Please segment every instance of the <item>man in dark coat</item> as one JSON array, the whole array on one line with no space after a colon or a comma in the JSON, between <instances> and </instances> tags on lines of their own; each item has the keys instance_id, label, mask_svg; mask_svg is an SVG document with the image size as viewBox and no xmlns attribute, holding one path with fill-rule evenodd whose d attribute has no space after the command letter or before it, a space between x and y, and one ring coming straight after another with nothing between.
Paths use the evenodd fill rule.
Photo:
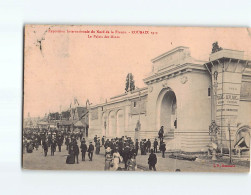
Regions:
<instances>
[{"instance_id":1,"label":"man in dark coat","mask_svg":"<svg viewBox=\"0 0 251 195\"><path fill-rule=\"evenodd\" d=\"M54 156L54 153L56 149L56 142L53 138L51 141L51 156Z\"/></svg>"},{"instance_id":2,"label":"man in dark coat","mask_svg":"<svg viewBox=\"0 0 251 195\"><path fill-rule=\"evenodd\" d=\"M87 146L84 139L81 143L81 147L80 145L82 156L82 161L85 161L85 157L87 149Z\"/></svg>"},{"instance_id":3,"label":"man in dark coat","mask_svg":"<svg viewBox=\"0 0 251 195\"><path fill-rule=\"evenodd\" d=\"M45 156L47 156L48 148L48 141L46 139L43 143L44 155Z\"/></svg>"},{"instance_id":4,"label":"man in dark coat","mask_svg":"<svg viewBox=\"0 0 251 195\"><path fill-rule=\"evenodd\" d=\"M104 146L105 141L105 137L103 135L101 142L102 140L102 146Z\"/></svg>"},{"instance_id":5,"label":"man in dark coat","mask_svg":"<svg viewBox=\"0 0 251 195\"><path fill-rule=\"evenodd\" d=\"M164 127L162 125L158 133L160 141L160 143L163 142L164 132Z\"/></svg>"},{"instance_id":6,"label":"man in dark coat","mask_svg":"<svg viewBox=\"0 0 251 195\"><path fill-rule=\"evenodd\" d=\"M92 161L93 154L94 148L93 144L92 143L91 141L88 149L88 156L90 161Z\"/></svg>"},{"instance_id":7,"label":"man in dark coat","mask_svg":"<svg viewBox=\"0 0 251 195\"><path fill-rule=\"evenodd\" d=\"M69 147L70 139L67 135L65 139L66 150L69 150Z\"/></svg>"},{"instance_id":8,"label":"man in dark coat","mask_svg":"<svg viewBox=\"0 0 251 195\"><path fill-rule=\"evenodd\" d=\"M94 140L95 145L96 144L98 137L97 139L97 135L95 135Z\"/></svg>"},{"instance_id":9,"label":"man in dark coat","mask_svg":"<svg viewBox=\"0 0 251 195\"><path fill-rule=\"evenodd\" d=\"M125 164L125 169L127 169L127 162L129 158L130 160L130 147L128 146L126 146L123 152L123 157L122 155L123 159L123 160Z\"/></svg>"},{"instance_id":10,"label":"man in dark coat","mask_svg":"<svg viewBox=\"0 0 251 195\"><path fill-rule=\"evenodd\" d=\"M146 148L147 152L151 153L150 152L151 146L151 142L149 138L146 144L147 150Z\"/></svg>"},{"instance_id":11,"label":"man in dark coat","mask_svg":"<svg viewBox=\"0 0 251 195\"><path fill-rule=\"evenodd\" d=\"M157 149L158 143L157 139L155 139L154 144L154 153L157 153Z\"/></svg>"},{"instance_id":12,"label":"man in dark coat","mask_svg":"<svg viewBox=\"0 0 251 195\"><path fill-rule=\"evenodd\" d=\"M166 145L165 142L162 142L160 146L160 150L162 153L162 158L165 158Z\"/></svg>"},{"instance_id":13,"label":"man in dark coat","mask_svg":"<svg viewBox=\"0 0 251 195\"><path fill-rule=\"evenodd\" d=\"M59 152L61 152L61 147L63 143L63 137L64 136L60 135L58 136L57 137L57 141Z\"/></svg>"},{"instance_id":14,"label":"man in dark coat","mask_svg":"<svg viewBox=\"0 0 251 195\"><path fill-rule=\"evenodd\" d=\"M79 152L79 148L77 144L77 142L74 142L73 148L74 152L74 157L76 160L78 165L79 162L78 159Z\"/></svg>"},{"instance_id":15,"label":"man in dark coat","mask_svg":"<svg viewBox=\"0 0 251 195\"><path fill-rule=\"evenodd\" d=\"M96 145L96 154L99 154L100 152L100 140L97 140Z\"/></svg>"},{"instance_id":16,"label":"man in dark coat","mask_svg":"<svg viewBox=\"0 0 251 195\"><path fill-rule=\"evenodd\" d=\"M154 169L152 170L156 171L156 167L155 166L157 163L157 158L156 153L155 155L153 149L151 149L151 152L148 159L149 169L150 170Z\"/></svg>"}]
</instances>

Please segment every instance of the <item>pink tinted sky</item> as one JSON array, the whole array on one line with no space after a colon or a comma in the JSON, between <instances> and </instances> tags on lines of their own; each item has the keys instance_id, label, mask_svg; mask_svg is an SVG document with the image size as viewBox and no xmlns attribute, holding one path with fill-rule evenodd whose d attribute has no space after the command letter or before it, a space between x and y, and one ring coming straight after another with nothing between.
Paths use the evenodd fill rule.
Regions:
<instances>
[{"instance_id":1,"label":"pink tinted sky","mask_svg":"<svg viewBox=\"0 0 251 195\"><path fill-rule=\"evenodd\" d=\"M135 82L137 87L143 87L145 86L142 80L152 69L151 59L152 59L178 46L185 46L190 47L191 56L200 60L207 60L211 51L213 41L218 41L219 45L224 48L240 50L250 52L251 40L251 30L246 28L230 28L164 27L136 26L56 26L28 25L25 29L24 95L24 118L29 112L32 117L39 116L44 116L45 113L59 111L61 106L65 111L76 96L80 104L84 106L87 98L94 104L105 101L105 99L124 92L126 75L130 72L134 75ZM52 33L48 32L49 26L51 30L110 30L126 31L128 34L121 34L119 39L100 39L94 38L90 39L86 33ZM139 30L158 32L158 35L136 35L128 32L136 31ZM40 39L41 41L41 51L40 48Z\"/></svg>"}]
</instances>

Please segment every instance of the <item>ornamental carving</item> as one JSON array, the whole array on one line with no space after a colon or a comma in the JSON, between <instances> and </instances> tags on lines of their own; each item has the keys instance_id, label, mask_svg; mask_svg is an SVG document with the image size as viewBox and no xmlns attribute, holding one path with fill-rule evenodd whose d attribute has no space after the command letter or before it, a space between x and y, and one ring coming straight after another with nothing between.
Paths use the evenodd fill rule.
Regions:
<instances>
[{"instance_id":1,"label":"ornamental carving","mask_svg":"<svg viewBox=\"0 0 251 195\"><path fill-rule=\"evenodd\" d=\"M188 80L187 76L182 76L180 80L182 84L185 84Z\"/></svg>"},{"instance_id":2,"label":"ornamental carving","mask_svg":"<svg viewBox=\"0 0 251 195\"><path fill-rule=\"evenodd\" d=\"M153 90L153 86L149 86L148 90L150 94Z\"/></svg>"},{"instance_id":3,"label":"ornamental carving","mask_svg":"<svg viewBox=\"0 0 251 195\"><path fill-rule=\"evenodd\" d=\"M167 88L168 86L168 84L166 80L162 82L162 84L163 88Z\"/></svg>"}]
</instances>

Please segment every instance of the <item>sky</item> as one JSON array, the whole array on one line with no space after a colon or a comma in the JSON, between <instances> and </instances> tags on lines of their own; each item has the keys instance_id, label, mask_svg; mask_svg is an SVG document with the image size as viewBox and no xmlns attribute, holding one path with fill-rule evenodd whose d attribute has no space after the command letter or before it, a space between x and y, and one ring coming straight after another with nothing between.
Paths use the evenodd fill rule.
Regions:
<instances>
[{"instance_id":1,"label":"sky","mask_svg":"<svg viewBox=\"0 0 251 195\"><path fill-rule=\"evenodd\" d=\"M29 112L32 117L42 116L46 113L53 112L57 112L68 109L75 96L81 106L85 106L87 98L93 105L98 103L103 102L113 96L124 93L126 77L127 73L133 73L136 87L145 87L143 80L151 71L152 67L151 60L156 57L178 46L185 46L189 47L193 58L207 61L212 48L212 45L216 40L222 48L245 51L249 55L251 52L251 29L243 28L215 28L183 27L139 26L89 26L31 25L25 26L24 61L24 116L26 118ZM143 31L147 34L139 34L139 31ZM71 31L81 31L81 33L74 33ZM111 38L111 36L119 36L119 38ZM110 38L104 38L105 35Z\"/></svg>"}]
</instances>

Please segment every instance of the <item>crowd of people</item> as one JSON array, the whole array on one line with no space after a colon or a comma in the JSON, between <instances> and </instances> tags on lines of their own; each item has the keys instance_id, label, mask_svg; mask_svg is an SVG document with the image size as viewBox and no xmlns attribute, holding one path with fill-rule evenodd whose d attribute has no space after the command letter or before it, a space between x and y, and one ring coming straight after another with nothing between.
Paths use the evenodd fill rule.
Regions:
<instances>
[{"instance_id":1,"label":"crowd of people","mask_svg":"<svg viewBox=\"0 0 251 195\"><path fill-rule=\"evenodd\" d=\"M66 163L69 164L79 163L79 155L81 152L82 161L86 161L86 152L88 155L89 161L93 161L93 153L95 152L96 156L100 154L101 148L104 148L105 163L104 170L136 170L137 168L136 158L140 149L140 155L146 155L149 153L148 163L149 167L149 170L156 170L157 158L156 154L159 150L162 154L162 157L165 158L165 154L166 148L165 142L163 141L164 131L162 126L158 134L159 142L157 138L152 143L150 139L141 139L140 142L137 138L135 141L130 137L125 136L112 138L107 138L104 136L101 138L96 135L93 140L88 140L83 136L83 132L71 132L54 129L48 129L28 131L23 133L23 152L32 153L34 149L37 151L40 145L43 149L43 151L45 158L48 154L49 149L52 157L58 147L58 152L62 152L60 151L64 144L68 153L66 160ZM78 146L78 140L80 144Z\"/></svg>"}]
</instances>

